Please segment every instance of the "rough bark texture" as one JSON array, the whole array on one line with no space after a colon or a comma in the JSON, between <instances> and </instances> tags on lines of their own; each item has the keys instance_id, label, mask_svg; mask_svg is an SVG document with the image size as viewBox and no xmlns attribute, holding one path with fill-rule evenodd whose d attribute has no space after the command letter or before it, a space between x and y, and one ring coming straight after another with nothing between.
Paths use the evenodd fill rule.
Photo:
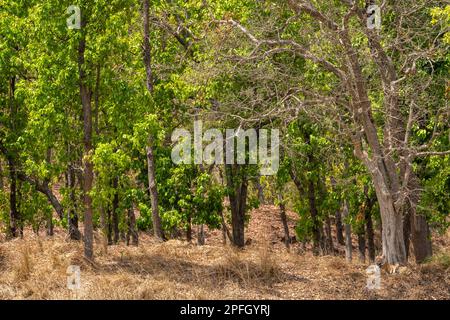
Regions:
<instances>
[{"instance_id":1,"label":"rough bark texture","mask_svg":"<svg viewBox=\"0 0 450 320\"><path fill-rule=\"evenodd\" d=\"M79 42L78 53L78 62L80 82L80 94L83 110L83 129L84 156L83 161L84 165L83 178L83 186L84 220L84 254L87 259L93 259L93 218L92 199L89 194L92 189L93 179L93 164L89 158L93 149L92 144L92 116L91 93L86 83L85 64L85 56L84 58L86 43L84 36Z\"/></svg>"}]
</instances>

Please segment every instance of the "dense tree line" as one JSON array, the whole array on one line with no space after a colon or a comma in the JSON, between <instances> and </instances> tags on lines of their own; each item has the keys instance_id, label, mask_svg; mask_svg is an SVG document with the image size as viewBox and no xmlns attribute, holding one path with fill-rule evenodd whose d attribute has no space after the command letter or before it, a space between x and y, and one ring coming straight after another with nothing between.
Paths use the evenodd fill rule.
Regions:
<instances>
[{"instance_id":1,"label":"dense tree line","mask_svg":"<svg viewBox=\"0 0 450 320\"><path fill-rule=\"evenodd\" d=\"M405 264L411 252L418 263L432 256L431 233L447 229L450 204L449 123L450 6L443 1L295 1L235 1L63 0L4 0L0 5L0 217L7 238L21 237L27 226L38 232L44 225L47 235L52 236L55 225L65 228L70 239L84 241L86 258L94 259L94 233L98 231L110 246L121 241L138 246L140 230L152 231L159 241L182 236L191 242L195 226L199 245L204 243L204 227L223 229L224 240L245 247L245 228L251 209L265 203L277 204L285 232L284 241L288 249L294 235L290 235L286 220L287 205L298 213L295 240L312 244L314 254L337 254L337 246L345 246L347 260L352 260L352 233L357 237L359 259L373 261L378 253L389 264ZM258 164L175 164L171 158L174 129L182 127L191 131L195 120L202 120L204 129L216 128L223 133L228 128L280 130L280 166L275 176L261 176ZM372 5L380 5L382 28L368 28ZM80 29L67 27L71 4L80 7Z\"/></svg>"}]
</instances>

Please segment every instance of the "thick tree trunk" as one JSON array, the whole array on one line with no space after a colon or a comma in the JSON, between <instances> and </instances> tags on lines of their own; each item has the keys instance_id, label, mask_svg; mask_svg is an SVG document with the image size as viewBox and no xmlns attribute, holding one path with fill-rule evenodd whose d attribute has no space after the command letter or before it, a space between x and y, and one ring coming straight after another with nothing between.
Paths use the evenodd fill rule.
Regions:
<instances>
[{"instance_id":1,"label":"thick tree trunk","mask_svg":"<svg viewBox=\"0 0 450 320\"><path fill-rule=\"evenodd\" d=\"M83 36L79 43L78 52L78 62L80 82L80 93L83 109L83 113L84 135L83 139L84 145L84 156L83 160L84 164L83 179L83 190L84 196L83 200L85 212L84 213L84 253L86 258L92 260L94 256L93 247L93 216L92 199L89 192L92 190L93 178L93 165L90 159L91 153L93 149L92 144L92 116L91 93L86 84L85 63L85 56L84 58L86 43L84 36Z\"/></svg>"},{"instance_id":2,"label":"thick tree trunk","mask_svg":"<svg viewBox=\"0 0 450 320\"><path fill-rule=\"evenodd\" d=\"M382 224L382 248L384 261L391 265L400 264L406 264L406 256L405 245L403 235L403 218L401 214L396 211L392 197L383 183L378 182L378 177L374 179L374 184L380 209Z\"/></svg>"},{"instance_id":3,"label":"thick tree trunk","mask_svg":"<svg viewBox=\"0 0 450 320\"><path fill-rule=\"evenodd\" d=\"M291 238L290 238L288 222L287 221L286 210L283 198L281 194L282 193L278 193L278 197L280 212L280 218L283 225L284 233L284 242L287 249L289 252L290 248Z\"/></svg>"},{"instance_id":4,"label":"thick tree trunk","mask_svg":"<svg viewBox=\"0 0 450 320\"><path fill-rule=\"evenodd\" d=\"M232 234L233 244L238 247L244 247L245 243L245 237L244 233L245 225L245 217L247 197L247 181L245 177L239 177L240 181L237 182L237 187L235 179L238 175L238 172L233 172L233 169L238 170L238 168L234 168L230 165L226 165L227 182L228 186L231 191L229 195L230 204L231 208L231 214Z\"/></svg>"},{"instance_id":5,"label":"thick tree trunk","mask_svg":"<svg viewBox=\"0 0 450 320\"><path fill-rule=\"evenodd\" d=\"M431 237L429 227L425 217L421 215L414 214L411 218L412 234L412 239L415 258L417 263L421 263L427 260L427 258L431 257L432 253Z\"/></svg>"}]
</instances>

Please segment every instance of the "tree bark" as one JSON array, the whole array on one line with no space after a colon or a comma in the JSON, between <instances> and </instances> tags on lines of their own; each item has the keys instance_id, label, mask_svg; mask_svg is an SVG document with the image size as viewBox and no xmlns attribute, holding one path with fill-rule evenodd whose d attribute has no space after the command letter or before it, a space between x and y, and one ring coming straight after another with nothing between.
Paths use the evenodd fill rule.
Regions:
<instances>
[{"instance_id":1,"label":"tree bark","mask_svg":"<svg viewBox=\"0 0 450 320\"><path fill-rule=\"evenodd\" d=\"M93 179L93 165L90 158L93 149L92 142L92 117L91 94L86 82L85 65L85 52L86 42L84 34L79 43L78 52L79 84L80 94L83 110L83 131L84 155L83 160L84 164L83 179L83 190L84 196L83 200L85 212L84 217L84 254L87 259L91 260L94 258L93 245L93 216L92 199L89 193L92 189ZM85 28L85 22L81 27Z\"/></svg>"},{"instance_id":2,"label":"tree bark","mask_svg":"<svg viewBox=\"0 0 450 320\"><path fill-rule=\"evenodd\" d=\"M77 241L81 239L81 232L79 231L78 224L77 201L75 192L76 184L76 177L75 170L70 163L68 170L67 178L67 182L69 189L69 196L71 204L70 208L67 212L68 232L70 240L77 240Z\"/></svg>"},{"instance_id":3,"label":"tree bark","mask_svg":"<svg viewBox=\"0 0 450 320\"><path fill-rule=\"evenodd\" d=\"M366 240L365 238L364 227L361 233L360 231L358 234L358 246L359 256L359 260L361 263L365 263L366 257L365 250L366 252Z\"/></svg>"},{"instance_id":4,"label":"tree bark","mask_svg":"<svg viewBox=\"0 0 450 320\"><path fill-rule=\"evenodd\" d=\"M17 237L19 214L17 206L17 185L16 168L13 159L9 158L8 160L10 180L9 200L10 204L10 212L9 217L10 221L9 232L12 237Z\"/></svg>"},{"instance_id":5,"label":"tree bark","mask_svg":"<svg viewBox=\"0 0 450 320\"><path fill-rule=\"evenodd\" d=\"M239 177L239 182L234 179L238 176L239 170L236 166L226 165L227 183L230 190L229 197L231 209L231 213L232 233L233 244L237 247L244 247L245 243L245 237L244 233L245 225L245 217L247 197L247 181L246 177Z\"/></svg>"},{"instance_id":6,"label":"tree bark","mask_svg":"<svg viewBox=\"0 0 450 320\"><path fill-rule=\"evenodd\" d=\"M346 260L349 262L353 261L352 260L352 241L351 230L351 226L349 223L345 222L345 250ZM347 201L345 199L343 209L343 217L346 221L349 214L349 210Z\"/></svg>"},{"instance_id":7,"label":"tree bark","mask_svg":"<svg viewBox=\"0 0 450 320\"><path fill-rule=\"evenodd\" d=\"M127 246L129 243L131 237L131 244L135 246L138 246L139 240L138 231L136 227L136 220L133 208L133 204L128 210L128 223L127 242Z\"/></svg>"},{"instance_id":8,"label":"tree bark","mask_svg":"<svg viewBox=\"0 0 450 320\"><path fill-rule=\"evenodd\" d=\"M112 222L114 234L113 239L113 243L116 244L118 243L120 238L119 221L119 216L118 210L119 204L118 189L117 191L118 185L118 178L114 176L113 180L113 184L112 186L114 190L114 194L112 204Z\"/></svg>"},{"instance_id":9,"label":"tree bark","mask_svg":"<svg viewBox=\"0 0 450 320\"><path fill-rule=\"evenodd\" d=\"M165 236L162 227L161 219L159 214L158 201L158 195L155 170L155 162L153 150L153 138L150 133L148 140L148 144L146 150L147 158L149 189L151 199L151 203L153 226L154 236L161 241L165 240ZM150 30L149 11L150 7L149 0L143 0L143 26L144 30L143 41L144 50L143 55L146 74L146 85L148 92L152 95L154 90L153 75L151 64Z\"/></svg>"}]
</instances>

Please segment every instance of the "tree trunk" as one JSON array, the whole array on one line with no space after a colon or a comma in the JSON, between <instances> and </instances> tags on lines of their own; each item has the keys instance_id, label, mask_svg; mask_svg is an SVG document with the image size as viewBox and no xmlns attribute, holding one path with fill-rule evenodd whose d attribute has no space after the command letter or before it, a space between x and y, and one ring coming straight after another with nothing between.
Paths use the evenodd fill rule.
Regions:
<instances>
[{"instance_id":1,"label":"tree trunk","mask_svg":"<svg viewBox=\"0 0 450 320\"><path fill-rule=\"evenodd\" d=\"M75 170L72 165L69 165L68 173L67 178L67 182L69 189L69 195L71 203L72 204L67 213L68 213L67 222L68 220L68 228L69 238L72 240L81 240L81 233L79 230L78 225L77 202L75 191L76 183L75 178L76 180L76 175L74 171Z\"/></svg>"},{"instance_id":2,"label":"tree trunk","mask_svg":"<svg viewBox=\"0 0 450 320\"><path fill-rule=\"evenodd\" d=\"M119 214L118 210L119 204L118 189L117 191L118 185L118 178L114 176L113 180L113 184L114 194L112 204L112 223L114 234L113 239L113 243L116 244L118 243L120 238L119 221Z\"/></svg>"},{"instance_id":3,"label":"tree trunk","mask_svg":"<svg viewBox=\"0 0 450 320\"><path fill-rule=\"evenodd\" d=\"M365 263L366 256L365 252L366 246L366 240L365 238L364 227L362 231L358 233L358 246L359 256L359 260L361 263Z\"/></svg>"},{"instance_id":4,"label":"tree trunk","mask_svg":"<svg viewBox=\"0 0 450 320\"><path fill-rule=\"evenodd\" d=\"M235 166L234 169L232 165L226 165L227 183L230 190L229 197L231 209L231 214L232 234L233 244L238 247L244 247L245 243L245 237L244 233L245 225L245 217L247 197L247 181L246 177L239 177L240 181L235 182L235 178L239 176L238 172L239 168Z\"/></svg>"},{"instance_id":5,"label":"tree trunk","mask_svg":"<svg viewBox=\"0 0 450 320\"><path fill-rule=\"evenodd\" d=\"M343 232L342 216L341 211L342 210L338 209L335 214L335 220L336 232L337 242L341 245L345 245L345 242Z\"/></svg>"},{"instance_id":6,"label":"tree trunk","mask_svg":"<svg viewBox=\"0 0 450 320\"><path fill-rule=\"evenodd\" d=\"M193 241L192 240L192 226L191 219L192 221L191 215L189 212L187 220L186 236L186 240L189 242Z\"/></svg>"},{"instance_id":7,"label":"tree trunk","mask_svg":"<svg viewBox=\"0 0 450 320\"><path fill-rule=\"evenodd\" d=\"M153 151L153 137L149 134L148 143L146 150L147 154L148 177L149 183L149 189L151 200L153 227L155 237L160 240L165 240L165 236L162 227L161 219L159 214L158 201L158 195L155 170L155 163ZM154 90L153 79L153 74L151 64L150 30L149 9L150 9L149 0L143 0L143 25L144 31L143 40L144 50L143 54L146 73L146 85L148 92L152 95Z\"/></svg>"},{"instance_id":8,"label":"tree trunk","mask_svg":"<svg viewBox=\"0 0 450 320\"><path fill-rule=\"evenodd\" d=\"M431 257L432 253L431 238L429 227L425 217L421 215L414 214L412 217L412 224L411 222L412 230L412 239L415 258L416 262L421 263L427 260L427 258Z\"/></svg>"},{"instance_id":9,"label":"tree trunk","mask_svg":"<svg viewBox=\"0 0 450 320\"><path fill-rule=\"evenodd\" d=\"M353 261L352 260L352 242L351 229L351 225L345 221L345 250L346 260L349 262ZM343 217L346 221L349 214L349 210L347 201L345 199L343 209Z\"/></svg>"},{"instance_id":10,"label":"tree trunk","mask_svg":"<svg viewBox=\"0 0 450 320\"><path fill-rule=\"evenodd\" d=\"M128 224L127 241L127 245L129 244L130 236L131 238L131 244L135 246L137 246L139 242L138 230L137 229L136 224L136 220L133 208L133 204L130 209L129 207L128 210Z\"/></svg>"},{"instance_id":11,"label":"tree trunk","mask_svg":"<svg viewBox=\"0 0 450 320\"><path fill-rule=\"evenodd\" d=\"M283 225L284 233L284 242L286 247L288 251L290 250L290 246L291 240L289 232L289 228L287 220L286 211L284 201L282 196L281 193L278 193L278 197L280 212L280 217Z\"/></svg>"},{"instance_id":12,"label":"tree trunk","mask_svg":"<svg viewBox=\"0 0 450 320\"><path fill-rule=\"evenodd\" d=\"M386 262L391 265L400 264L406 264L406 256L405 245L403 235L403 218L400 213L396 212L393 200L383 183L379 183L378 179L374 179L374 184L380 209L382 224L382 243L383 257Z\"/></svg>"},{"instance_id":13,"label":"tree trunk","mask_svg":"<svg viewBox=\"0 0 450 320\"><path fill-rule=\"evenodd\" d=\"M198 236L197 241L198 239L198 245L204 245L205 243L204 226L202 223L199 227L198 225L198 233L197 231Z\"/></svg>"},{"instance_id":14,"label":"tree trunk","mask_svg":"<svg viewBox=\"0 0 450 320\"><path fill-rule=\"evenodd\" d=\"M3 172L2 161L0 157L0 191L4 191L4 185L3 174L4 174Z\"/></svg>"},{"instance_id":15,"label":"tree trunk","mask_svg":"<svg viewBox=\"0 0 450 320\"><path fill-rule=\"evenodd\" d=\"M80 82L80 93L83 109L83 113L84 135L83 139L84 145L84 155L83 160L84 164L83 179L83 190L84 196L83 200L85 212L84 217L84 254L87 259L92 260L94 256L93 247L93 217L92 200L90 193L92 189L93 179L93 165L90 159L93 148L92 145L92 116L91 93L87 86L87 81L85 71L85 56L84 58L86 43L84 34L79 43L78 52L78 62ZM85 22L81 27L85 28Z\"/></svg>"},{"instance_id":16,"label":"tree trunk","mask_svg":"<svg viewBox=\"0 0 450 320\"><path fill-rule=\"evenodd\" d=\"M12 237L17 237L19 215L17 205L17 187L16 170L14 162L11 157L8 160L10 180L10 188L9 193L10 197L10 216L9 214L10 222L9 220L10 226L9 230Z\"/></svg>"},{"instance_id":17,"label":"tree trunk","mask_svg":"<svg viewBox=\"0 0 450 320\"><path fill-rule=\"evenodd\" d=\"M332 236L331 221L330 216L329 218L328 214L325 220L325 225L326 243L326 249L329 254L333 254L334 252L333 240Z\"/></svg>"}]
</instances>

